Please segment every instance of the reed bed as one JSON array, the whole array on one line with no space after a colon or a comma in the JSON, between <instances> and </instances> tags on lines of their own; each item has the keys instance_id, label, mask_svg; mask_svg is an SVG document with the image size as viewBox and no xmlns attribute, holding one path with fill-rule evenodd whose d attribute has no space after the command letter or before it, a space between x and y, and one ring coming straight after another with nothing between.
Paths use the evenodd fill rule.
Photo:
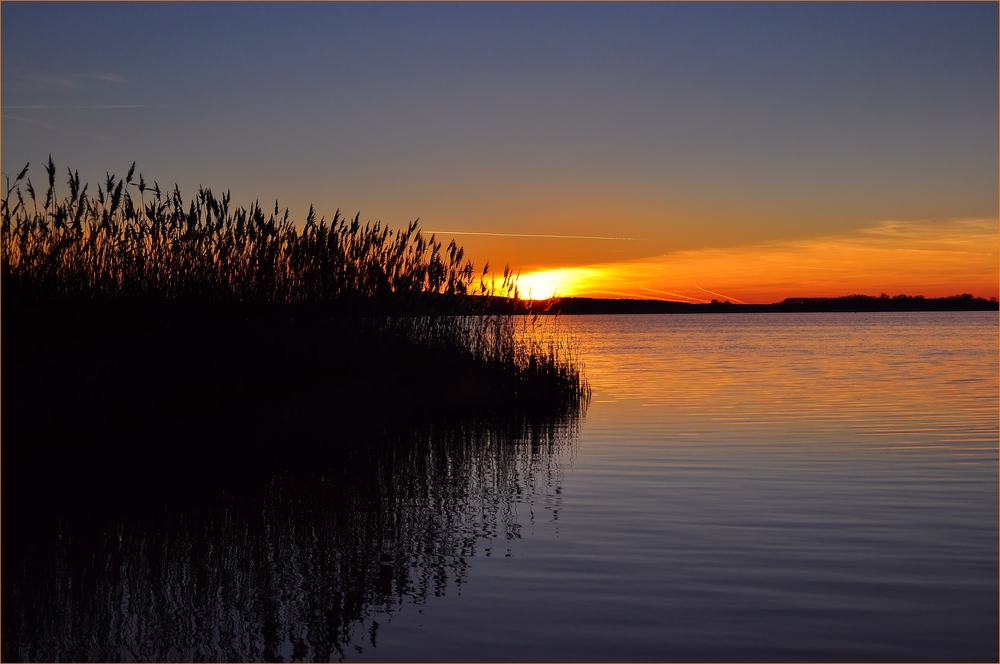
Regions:
<instances>
[{"instance_id":1,"label":"reed bed","mask_svg":"<svg viewBox=\"0 0 1000 664\"><path fill-rule=\"evenodd\" d=\"M187 201L176 186L169 195L130 168L124 179L109 175L92 196L77 172L68 171L68 194L58 197L55 166L50 158L45 167L47 187L43 198L35 189L25 168L6 183L0 229L5 351L4 383L5 405L25 416L6 419L4 429L15 437L64 439L86 429L99 438L124 421L158 422L178 411L212 410L216 403L260 411L261 394L267 393L273 404L263 410L279 410L277 392L312 402L314 411L326 412L336 400L342 412L388 412L402 408L448 410L454 402L473 410L496 412L527 407L562 417L585 406L590 389L566 340L537 317L494 312L522 312L514 273L506 268L501 276L476 270L460 246L424 236L415 221L400 231L335 214L330 222L310 211L300 228L276 205L269 213L256 202L243 208L203 187ZM72 393L49 418L54 385ZM38 432L49 422L63 422L48 435ZM335 400L315 396L337 392Z\"/></svg>"},{"instance_id":2,"label":"reed bed","mask_svg":"<svg viewBox=\"0 0 1000 664\"><path fill-rule=\"evenodd\" d=\"M404 339L424 349L447 353L460 353L468 363L510 375L509 388L519 391L530 390L540 382L560 387L568 398L577 399L589 393L589 386L582 375L581 364L572 347L571 340L559 331L557 318L537 315L497 314L463 315L388 317L368 320L369 334L385 340Z\"/></svg>"},{"instance_id":3,"label":"reed bed","mask_svg":"<svg viewBox=\"0 0 1000 664\"><path fill-rule=\"evenodd\" d=\"M48 187L42 200L24 169L7 185L2 207L3 287L30 301L151 299L156 300L199 300L217 303L324 303L357 304L367 312L377 305L427 307L427 295L453 298L471 293L477 276L483 291L488 290L485 271L479 276L454 241L447 245L423 235L416 220L400 231L342 216L338 210L329 222L311 209L300 231L278 204L268 213L257 201L245 208L232 205L230 192L217 196L209 189L200 187L195 198L186 201L177 186L167 195L155 181L151 186L131 167L123 180L110 173L92 196L76 172L68 170L68 194L60 199L56 192L56 168L51 158L45 166ZM515 283L507 269L500 287L492 284L493 293L514 291Z\"/></svg>"}]
</instances>

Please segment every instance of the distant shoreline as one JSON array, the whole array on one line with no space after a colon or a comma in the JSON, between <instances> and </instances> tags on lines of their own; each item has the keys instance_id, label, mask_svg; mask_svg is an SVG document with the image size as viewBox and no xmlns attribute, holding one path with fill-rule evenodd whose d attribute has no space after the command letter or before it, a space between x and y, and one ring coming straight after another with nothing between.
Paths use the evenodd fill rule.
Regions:
<instances>
[{"instance_id":1,"label":"distant shoreline","mask_svg":"<svg viewBox=\"0 0 1000 664\"><path fill-rule=\"evenodd\" d=\"M577 297L555 298L549 300L527 301L522 304L529 312L548 315L665 314L696 313L771 313L840 312L844 313L863 312L976 311L1000 311L1000 304L995 298L991 300L964 294L955 296L936 298L926 298L919 296L876 297L857 295L834 298L788 298L781 302L769 304L738 304L729 302L689 303L662 300L610 299Z\"/></svg>"}]
</instances>

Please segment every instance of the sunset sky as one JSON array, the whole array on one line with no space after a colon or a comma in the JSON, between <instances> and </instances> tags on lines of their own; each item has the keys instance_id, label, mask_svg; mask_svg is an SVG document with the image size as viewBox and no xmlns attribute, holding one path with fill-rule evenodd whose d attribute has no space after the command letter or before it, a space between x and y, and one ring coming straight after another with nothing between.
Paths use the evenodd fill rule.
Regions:
<instances>
[{"instance_id":1,"label":"sunset sky","mask_svg":"<svg viewBox=\"0 0 1000 664\"><path fill-rule=\"evenodd\" d=\"M300 220L311 203L329 218L335 210L397 227L419 217L423 228L460 242L475 263L522 270L522 290L541 298L550 294L766 302L791 297L853 294L998 295L998 7L997 3L613 4L322 4L218 3L80 4L2 3L2 166L8 175L29 162L36 183L50 153L63 173L68 165L95 184L108 171L123 175L134 160L145 177L192 195L199 184L231 192L238 203L281 201Z\"/></svg>"}]
</instances>

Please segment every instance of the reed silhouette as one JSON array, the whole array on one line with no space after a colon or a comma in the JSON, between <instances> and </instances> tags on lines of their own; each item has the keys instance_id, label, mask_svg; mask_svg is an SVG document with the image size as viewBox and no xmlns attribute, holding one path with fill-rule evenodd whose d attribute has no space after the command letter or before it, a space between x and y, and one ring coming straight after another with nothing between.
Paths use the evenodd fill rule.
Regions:
<instances>
[{"instance_id":1,"label":"reed silhouette","mask_svg":"<svg viewBox=\"0 0 1000 664\"><path fill-rule=\"evenodd\" d=\"M415 221L400 231L339 216L318 220L312 210L299 228L284 211L238 206L202 187L192 201L148 183L132 167L124 178L107 177L92 196L75 171L68 174L68 194L59 198L52 158L45 164L47 190L40 196L24 169L5 184L0 232L2 290L3 660L341 659L353 648L376 644L377 616L442 592L465 576L466 558L518 534L512 506L552 472L552 450L570 437L589 400L589 387L570 345L550 319L525 314L513 272L475 271L460 247L423 236Z\"/></svg>"},{"instance_id":2,"label":"reed silhouette","mask_svg":"<svg viewBox=\"0 0 1000 664\"><path fill-rule=\"evenodd\" d=\"M288 209L267 212L256 202L247 207L233 207L229 192L217 198L210 189L202 188L187 202L176 187L166 195L155 181L151 187L133 165L123 180L109 174L94 196L88 196L89 185L81 184L78 172L69 171L68 195L59 200L56 193L56 168L50 157L45 167L49 187L41 204L25 167L6 187L3 209L4 296L33 302L67 300L180 300L225 303L291 303L314 302L360 307L367 314L377 305L396 305L396 310L427 307L428 297L466 295L474 281L473 266L453 240L445 249L433 236L425 239L416 222L399 231L342 217L338 209L330 223L310 210L301 231L289 219ZM514 286L506 273L502 288L512 290ZM30 212L23 192L30 197Z\"/></svg>"},{"instance_id":3,"label":"reed silhouette","mask_svg":"<svg viewBox=\"0 0 1000 664\"><path fill-rule=\"evenodd\" d=\"M27 176L28 166L6 183L0 231L3 294L4 400L4 458L80 443L106 446L150 427L199 426L220 418L235 423L250 421L275 430L312 429L335 414L383 423L451 411L576 408L590 391L568 344L535 316L521 316L515 275L506 267L502 276L476 271L461 247L425 237L415 221L400 231L335 214L329 223L311 209L301 229L277 205L268 213L257 203L242 208L202 187L191 201L184 199L176 185L169 195L131 168L123 179L110 174L91 196L77 173L68 169L68 195L57 196L56 168L50 157L45 167L47 186L43 199Z\"/></svg>"}]
</instances>

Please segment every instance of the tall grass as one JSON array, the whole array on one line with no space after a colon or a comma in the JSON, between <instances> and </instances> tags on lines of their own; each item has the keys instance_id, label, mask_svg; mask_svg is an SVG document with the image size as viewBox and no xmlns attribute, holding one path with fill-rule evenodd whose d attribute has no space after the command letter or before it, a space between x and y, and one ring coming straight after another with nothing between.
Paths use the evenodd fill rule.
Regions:
<instances>
[{"instance_id":1,"label":"tall grass","mask_svg":"<svg viewBox=\"0 0 1000 664\"><path fill-rule=\"evenodd\" d=\"M68 171L68 194L58 197L55 166L50 158L45 167L47 186L44 197L37 193L25 168L5 184L0 231L0 272L2 276L5 350L18 348L16 358L5 354L5 386L17 384L4 403L26 413L23 431L35 432L44 418L33 405L55 385L77 385L65 431L80 429L78 423L98 418L88 427L95 432L119 417L93 415L143 395L133 411L176 411L182 403L210 403L241 398L284 383L287 393L326 383L329 375L351 383L349 398L360 390L426 397L420 403L479 395L496 410L527 403L565 414L584 404L590 389L565 340L535 317L490 313L491 302L504 301L506 311L517 311L516 277L507 269L495 278L486 269L477 273L461 247L424 236L415 221L400 231L335 214L330 222L310 211L301 227L290 221L288 209L234 206L228 192L220 197L202 187L193 200L185 200L176 186L169 195L130 168L124 179L109 175L92 196L77 172ZM141 355L125 359L124 348ZM148 368L142 371L131 368L136 361Z\"/></svg>"},{"instance_id":2,"label":"tall grass","mask_svg":"<svg viewBox=\"0 0 1000 664\"><path fill-rule=\"evenodd\" d=\"M31 301L148 299L157 300L200 300L218 303L335 303L371 311L376 305L421 310L429 301L468 295L478 283L480 293L515 295L516 283L507 269L500 285L486 283L487 269L479 276L454 240L445 247L435 236L425 237L416 221L399 230L344 217L337 211L331 220L317 219L312 206L300 230L276 202L273 211L267 211L256 201L248 207L233 206L229 192L217 197L210 189L200 188L194 198L186 201L177 186L168 194L155 182L150 186L132 166L123 180L110 173L92 196L76 171L68 170L68 194L59 199L56 190L56 168L50 157L45 167L48 185L43 200L27 177L28 165L7 184L2 204L3 285L8 294Z\"/></svg>"}]
</instances>

